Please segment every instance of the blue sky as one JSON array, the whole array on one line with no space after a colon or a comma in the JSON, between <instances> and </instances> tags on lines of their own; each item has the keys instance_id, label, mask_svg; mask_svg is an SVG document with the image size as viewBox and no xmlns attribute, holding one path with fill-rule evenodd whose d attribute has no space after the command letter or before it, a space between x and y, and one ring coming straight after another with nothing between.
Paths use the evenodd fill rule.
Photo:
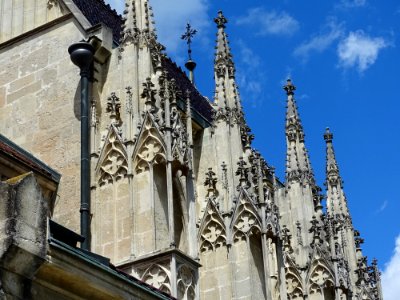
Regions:
<instances>
[{"instance_id":1,"label":"blue sky","mask_svg":"<svg viewBox=\"0 0 400 300\"><path fill-rule=\"evenodd\" d=\"M285 94L281 88L287 77L291 77L297 88L296 96L306 135L306 142L318 183L323 187L325 172L325 143L322 137L325 127L329 126L334 134L334 144L354 224L365 239L362 252L371 259L376 256L384 273L385 299L394 299L400 283L400 243L400 196L398 192L400 185L400 100L398 96L398 85L400 65L399 52L400 2L393 0L350 0L328 1L315 0L301 1L288 0L278 1L252 0L247 1L231 0L208 1L204 0L151 0L160 42L166 45L168 54L180 65L184 66L186 46L180 37L188 20L199 32L193 43L193 57L199 65L196 71L196 85L203 94L212 99L214 86L213 73L214 44L216 29L213 19L220 9L229 21L227 28L237 70L237 79L248 123L257 137L252 145L261 151L268 162L276 167L280 178L284 179L285 151L284 119L285 115ZM123 0L108 0L119 12L123 6Z\"/></svg>"}]
</instances>

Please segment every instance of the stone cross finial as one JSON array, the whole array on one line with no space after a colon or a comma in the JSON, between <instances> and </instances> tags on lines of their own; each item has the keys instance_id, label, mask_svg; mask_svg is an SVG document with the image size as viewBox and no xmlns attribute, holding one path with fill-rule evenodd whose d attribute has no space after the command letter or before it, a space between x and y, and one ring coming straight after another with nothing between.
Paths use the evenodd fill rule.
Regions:
<instances>
[{"instance_id":1,"label":"stone cross finial","mask_svg":"<svg viewBox=\"0 0 400 300\"><path fill-rule=\"evenodd\" d=\"M296 88L293 84L291 80L292 79L287 79L287 84L282 88L286 91L287 95L294 95L294 90L295 92Z\"/></svg>"},{"instance_id":2,"label":"stone cross finial","mask_svg":"<svg viewBox=\"0 0 400 300\"><path fill-rule=\"evenodd\" d=\"M218 11L218 15L214 20L214 21L217 25L218 28L225 28L225 24L229 22L228 21L224 16L222 11Z\"/></svg>"}]
</instances>

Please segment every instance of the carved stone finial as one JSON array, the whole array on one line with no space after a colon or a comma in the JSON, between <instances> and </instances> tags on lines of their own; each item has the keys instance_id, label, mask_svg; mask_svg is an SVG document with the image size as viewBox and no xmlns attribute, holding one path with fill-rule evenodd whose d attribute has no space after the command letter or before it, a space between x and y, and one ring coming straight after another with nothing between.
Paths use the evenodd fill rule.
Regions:
<instances>
[{"instance_id":1,"label":"carved stone finial","mask_svg":"<svg viewBox=\"0 0 400 300\"><path fill-rule=\"evenodd\" d=\"M170 97L171 105L175 105L176 103L177 98L181 96L182 93L181 92L176 83L176 81L173 77L168 83L168 88L170 95Z\"/></svg>"},{"instance_id":2,"label":"carved stone finial","mask_svg":"<svg viewBox=\"0 0 400 300\"><path fill-rule=\"evenodd\" d=\"M229 22L228 21L224 16L222 11L218 11L218 15L214 20L214 21L217 25L218 28L225 28L225 24Z\"/></svg>"},{"instance_id":3,"label":"carved stone finial","mask_svg":"<svg viewBox=\"0 0 400 300\"><path fill-rule=\"evenodd\" d=\"M241 136L242 143L244 147L249 149L251 148L251 144L254 139L254 134L251 133L251 130L249 126L245 124L240 128Z\"/></svg>"},{"instance_id":4,"label":"carved stone finial","mask_svg":"<svg viewBox=\"0 0 400 300\"><path fill-rule=\"evenodd\" d=\"M146 99L145 103L148 110L152 112L155 108L155 98L156 90L154 89L154 85L151 80L152 79L148 77L147 79L146 77L146 82L143 83L143 91L141 95L142 98Z\"/></svg>"},{"instance_id":5,"label":"carved stone finial","mask_svg":"<svg viewBox=\"0 0 400 300\"><path fill-rule=\"evenodd\" d=\"M128 86L124 89L126 89L127 98L126 99L126 109L127 113L133 115L133 105L132 100L133 96L132 91L132 87L130 86Z\"/></svg>"},{"instance_id":6,"label":"carved stone finial","mask_svg":"<svg viewBox=\"0 0 400 300\"><path fill-rule=\"evenodd\" d=\"M296 88L293 84L291 80L292 79L287 79L287 84L282 88L286 91L287 95L294 95L294 90L295 92Z\"/></svg>"},{"instance_id":7,"label":"carved stone finial","mask_svg":"<svg viewBox=\"0 0 400 300\"><path fill-rule=\"evenodd\" d=\"M247 163L244 161L243 157L240 157L238 163L237 162L238 168L235 174L238 176L239 176L240 186L247 188L248 186L248 168L246 167Z\"/></svg>"},{"instance_id":8,"label":"carved stone finial","mask_svg":"<svg viewBox=\"0 0 400 300\"><path fill-rule=\"evenodd\" d=\"M324 135L324 139L328 144L328 142L332 142L333 138L333 134L330 131L329 127L327 127L325 132Z\"/></svg>"},{"instance_id":9,"label":"carved stone finial","mask_svg":"<svg viewBox=\"0 0 400 300\"><path fill-rule=\"evenodd\" d=\"M298 220L296 223L297 233L297 238L299 245L303 245L302 237L301 232L301 224Z\"/></svg>"},{"instance_id":10,"label":"carved stone finial","mask_svg":"<svg viewBox=\"0 0 400 300\"><path fill-rule=\"evenodd\" d=\"M365 243L364 242L364 239L360 237L360 232L357 230L355 230L354 233L354 238L355 244L357 249L361 249L361 244Z\"/></svg>"},{"instance_id":11,"label":"carved stone finial","mask_svg":"<svg viewBox=\"0 0 400 300\"><path fill-rule=\"evenodd\" d=\"M208 172L206 172L206 178L204 184L206 186L207 186L208 193L207 194L208 197L212 197L216 196L216 191L217 193L216 186L217 180L215 172L212 171L212 168L208 168Z\"/></svg>"},{"instance_id":12,"label":"carved stone finial","mask_svg":"<svg viewBox=\"0 0 400 300\"><path fill-rule=\"evenodd\" d=\"M322 227L319 223L319 220L317 220L316 216L313 216L311 222L310 220L311 226L311 227L309 231L311 233L313 233L313 244L311 245L320 244L321 242L321 233Z\"/></svg>"},{"instance_id":13,"label":"carved stone finial","mask_svg":"<svg viewBox=\"0 0 400 300\"><path fill-rule=\"evenodd\" d=\"M227 166L225 162L223 161L221 165L223 177L222 180L223 187L226 189L228 189L228 185L227 170Z\"/></svg>"},{"instance_id":14,"label":"carved stone finial","mask_svg":"<svg viewBox=\"0 0 400 300\"><path fill-rule=\"evenodd\" d=\"M106 112L110 113L110 117L113 122L114 122L119 119L120 115L120 110L121 106L120 99L116 96L115 92L112 92L110 96L107 100L107 105Z\"/></svg>"},{"instance_id":15,"label":"carved stone finial","mask_svg":"<svg viewBox=\"0 0 400 300\"><path fill-rule=\"evenodd\" d=\"M91 101L90 122L90 127L96 127L98 122L97 117L96 106L96 102L93 98Z\"/></svg>"},{"instance_id":16,"label":"carved stone finial","mask_svg":"<svg viewBox=\"0 0 400 300\"><path fill-rule=\"evenodd\" d=\"M290 231L286 226L287 225L283 225L282 229L281 230L281 236L282 238L284 251L290 253L292 252L291 241L292 234L291 236Z\"/></svg>"}]
</instances>

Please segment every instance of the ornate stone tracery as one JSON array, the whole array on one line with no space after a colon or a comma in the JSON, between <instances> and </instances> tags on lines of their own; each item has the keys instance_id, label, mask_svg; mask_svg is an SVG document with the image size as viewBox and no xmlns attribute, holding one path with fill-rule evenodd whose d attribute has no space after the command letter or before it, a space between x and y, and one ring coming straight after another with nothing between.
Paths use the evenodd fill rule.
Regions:
<instances>
[{"instance_id":1,"label":"ornate stone tracery","mask_svg":"<svg viewBox=\"0 0 400 300\"><path fill-rule=\"evenodd\" d=\"M134 169L136 174L144 171L148 169L150 164L157 164L166 161L166 150L165 144L156 124L153 121L148 112L145 117L134 153Z\"/></svg>"},{"instance_id":2,"label":"ornate stone tracery","mask_svg":"<svg viewBox=\"0 0 400 300\"><path fill-rule=\"evenodd\" d=\"M226 232L224 223L215 205L211 199L208 202L200 227L199 232L200 248L200 252L213 251L218 248L226 245Z\"/></svg>"},{"instance_id":3,"label":"ornate stone tracery","mask_svg":"<svg viewBox=\"0 0 400 300\"><path fill-rule=\"evenodd\" d=\"M334 273L325 261L320 255L320 253L315 253L314 258L311 264L308 275L308 288L310 295L314 294L318 295L319 294L324 294L324 290L326 289L330 290L334 285Z\"/></svg>"},{"instance_id":4,"label":"ornate stone tracery","mask_svg":"<svg viewBox=\"0 0 400 300\"><path fill-rule=\"evenodd\" d=\"M243 189L240 194L238 203L235 210L232 225L233 239L234 243L240 240L245 240L247 236L260 232L261 232L261 223L258 215L257 210L245 191Z\"/></svg>"},{"instance_id":5,"label":"ornate stone tracery","mask_svg":"<svg viewBox=\"0 0 400 300\"><path fill-rule=\"evenodd\" d=\"M128 172L127 152L116 127L114 125L110 125L110 129L106 138L105 143L101 152L97 167L96 166L97 172L98 184L101 186L122 178L126 176Z\"/></svg>"},{"instance_id":6,"label":"ornate stone tracery","mask_svg":"<svg viewBox=\"0 0 400 300\"><path fill-rule=\"evenodd\" d=\"M171 280L170 276L171 276L169 269L165 266L161 264L155 263L154 263L144 272L141 278L141 280L150 285L153 286L158 289L169 294L171 294Z\"/></svg>"},{"instance_id":7,"label":"ornate stone tracery","mask_svg":"<svg viewBox=\"0 0 400 300\"><path fill-rule=\"evenodd\" d=\"M193 300L196 298L195 287L196 277L194 271L186 265L185 264L181 264L177 269L178 277L177 275L177 279L178 299L187 300Z\"/></svg>"}]
</instances>

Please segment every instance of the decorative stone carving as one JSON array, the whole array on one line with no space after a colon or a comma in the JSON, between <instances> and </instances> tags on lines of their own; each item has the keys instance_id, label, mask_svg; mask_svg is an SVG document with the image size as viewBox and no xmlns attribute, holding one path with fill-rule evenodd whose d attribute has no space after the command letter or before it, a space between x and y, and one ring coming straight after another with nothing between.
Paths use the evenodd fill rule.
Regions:
<instances>
[{"instance_id":1,"label":"decorative stone carving","mask_svg":"<svg viewBox=\"0 0 400 300\"><path fill-rule=\"evenodd\" d=\"M234 242L241 240L245 240L248 235L254 234L261 231L261 223L258 215L257 210L245 191L242 189L234 214L232 225L233 238Z\"/></svg>"},{"instance_id":2,"label":"decorative stone carving","mask_svg":"<svg viewBox=\"0 0 400 300\"><path fill-rule=\"evenodd\" d=\"M118 98L114 92L112 92L110 96L109 98L108 96L107 103L106 112L110 114L110 118L112 123L115 124L118 122L116 121L120 121L120 110L121 106L120 99Z\"/></svg>"},{"instance_id":3,"label":"decorative stone carving","mask_svg":"<svg viewBox=\"0 0 400 300\"><path fill-rule=\"evenodd\" d=\"M322 240L321 233L323 228L322 227L320 223L316 218L316 216L313 216L312 220L310 221L311 225L309 232L313 234L313 242L312 246L319 245L321 244Z\"/></svg>"},{"instance_id":4,"label":"decorative stone carving","mask_svg":"<svg viewBox=\"0 0 400 300\"><path fill-rule=\"evenodd\" d=\"M165 144L161 135L156 125L148 113L147 113L143 122L134 153L134 167L135 173L140 173L148 169L150 164L157 164L166 161L166 150Z\"/></svg>"},{"instance_id":5,"label":"decorative stone carving","mask_svg":"<svg viewBox=\"0 0 400 300\"><path fill-rule=\"evenodd\" d=\"M251 135L251 130L249 126L245 124L240 128L242 143L243 147L247 148L251 148L251 144L254 139L254 135L252 133Z\"/></svg>"},{"instance_id":6,"label":"decorative stone carving","mask_svg":"<svg viewBox=\"0 0 400 300\"><path fill-rule=\"evenodd\" d=\"M172 152L174 159L179 160L182 164L187 162L188 139L188 135L185 124L183 122L179 112L175 109L174 117L171 121L172 130L171 134L172 140ZM171 114L172 119L173 114Z\"/></svg>"},{"instance_id":7,"label":"decorative stone carving","mask_svg":"<svg viewBox=\"0 0 400 300\"><path fill-rule=\"evenodd\" d=\"M150 43L150 48L151 58L154 69L159 70L163 69L162 68L162 59L166 56L163 52L167 48L160 43L159 43L155 40Z\"/></svg>"},{"instance_id":8,"label":"decorative stone carving","mask_svg":"<svg viewBox=\"0 0 400 300\"><path fill-rule=\"evenodd\" d=\"M282 229L281 230L281 236L283 243L283 250L287 253L289 254L293 252L293 250L291 246L291 239L292 235L290 234L290 230L285 226L287 225L283 225Z\"/></svg>"},{"instance_id":9,"label":"decorative stone carving","mask_svg":"<svg viewBox=\"0 0 400 300\"><path fill-rule=\"evenodd\" d=\"M238 176L239 176L239 180L240 184L238 188L238 189L241 187L247 189L250 185L248 178L249 167L248 169L247 164L244 160L243 157L240 157L238 163L237 162L238 167L236 172L235 175Z\"/></svg>"},{"instance_id":10,"label":"decorative stone carving","mask_svg":"<svg viewBox=\"0 0 400 300\"><path fill-rule=\"evenodd\" d=\"M226 245L226 232L224 223L212 199L210 199L207 204L206 208L200 227L199 232L200 248L200 252L214 251L218 248Z\"/></svg>"},{"instance_id":11,"label":"decorative stone carving","mask_svg":"<svg viewBox=\"0 0 400 300\"><path fill-rule=\"evenodd\" d=\"M217 195L217 191L216 186L217 180L216 175L212 170L212 168L208 168L208 172L206 172L206 178L204 182L204 184L207 188L207 197L210 198L214 199Z\"/></svg>"},{"instance_id":12,"label":"decorative stone carving","mask_svg":"<svg viewBox=\"0 0 400 300\"><path fill-rule=\"evenodd\" d=\"M98 182L100 186L110 183L114 181L122 178L126 176L128 172L127 154L126 149L119 135L117 130L114 125L111 125L105 143L101 152L100 157L98 162L97 171Z\"/></svg>"},{"instance_id":13,"label":"decorative stone carving","mask_svg":"<svg viewBox=\"0 0 400 300\"><path fill-rule=\"evenodd\" d=\"M170 277L171 275L169 269L165 266L160 264L154 263L146 270L142 276L141 280L148 284L153 286L158 289L166 293L171 294L171 281Z\"/></svg>"},{"instance_id":14,"label":"decorative stone carving","mask_svg":"<svg viewBox=\"0 0 400 300\"><path fill-rule=\"evenodd\" d=\"M47 7L49 10L53 8L54 6L59 5L59 4L58 0L47 0Z\"/></svg>"},{"instance_id":15,"label":"decorative stone carving","mask_svg":"<svg viewBox=\"0 0 400 300\"><path fill-rule=\"evenodd\" d=\"M129 115L133 116L133 100L132 87L130 86L128 86L124 89L126 89L126 111Z\"/></svg>"},{"instance_id":16,"label":"decorative stone carving","mask_svg":"<svg viewBox=\"0 0 400 300\"><path fill-rule=\"evenodd\" d=\"M295 274L290 268L286 270L286 282L287 292L291 300L292 299L303 299L303 290L300 277L295 275Z\"/></svg>"},{"instance_id":17,"label":"decorative stone carving","mask_svg":"<svg viewBox=\"0 0 400 300\"><path fill-rule=\"evenodd\" d=\"M317 249L315 249L313 257L310 266L307 278L308 285L308 289L310 294L323 294L325 288L329 288L334 287L334 273L331 266L329 264L323 257L321 252Z\"/></svg>"}]
</instances>

